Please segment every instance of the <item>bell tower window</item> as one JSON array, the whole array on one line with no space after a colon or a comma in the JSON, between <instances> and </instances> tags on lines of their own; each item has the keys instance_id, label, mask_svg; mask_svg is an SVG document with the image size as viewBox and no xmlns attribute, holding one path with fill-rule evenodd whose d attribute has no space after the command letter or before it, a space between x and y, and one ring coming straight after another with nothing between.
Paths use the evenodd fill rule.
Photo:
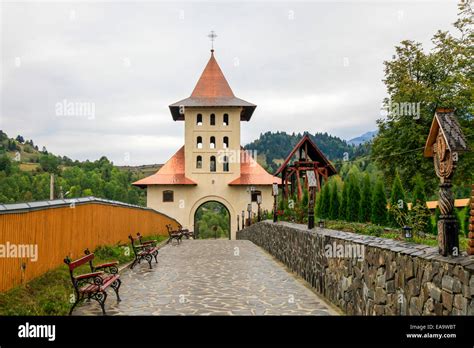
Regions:
<instances>
[{"instance_id":1,"label":"bell tower window","mask_svg":"<svg viewBox=\"0 0 474 348\"><path fill-rule=\"evenodd\" d=\"M229 124L229 116L227 113L223 115L223 126L228 126Z\"/></svg>"},{"instance_id":2,"label":"bell tower window","mask_svg":"<svg viewBox=\"0 0 474 348\"><path fill-rule=\"evenodd\" d=\"M202 141L202 137L200 136L197 137L197 142L196 144L198 149L202 149L203 146Z\"/></svg>"},{"instance_id":3,"label":"bell tower window","mask_svg":"<svg viewBox=\"0 0 474 348\"><path fill-rule=\"evenodd\" d=\"M229 172L229 161L228 156L223 156L223 171L225 172Z\"/></svg>"},{"instance_id":4,"label":"bell tower window","mask_svg":"<svg viewBox=\"0 0 474 348\"><path fill-rule=\"evenodd\" d=\"M196 121L196 125L198 126L202 126L202 114L197 114Z\"/></svg>"},{"instance_id":5,"label":"bell tower window","mask_svg":"<svg viewBox=\"0 0 474 348\"><path fill-rule=\"evenodd\" d=\"M211 114L210 117L210 125L214 126L215 124L215 114Z\"/></svg>"},{"instance_id":6,"label":"bell tower window","mask_svg":"<svg viewBox=\"0 0 474 348\"><path fill-rule=\"evenodd\" d=\"M209 145L211 149L215 149L216 147L216 143L215 138L216 137L212 136L210 138L210 143Z\"/></svg>"},{"instance_id":7,"label":"bell tower window","mask_svg":"<svg viewBox=\"0 0 474 348\"><path fill-rule=\"evenodd\" d=\"M223 148L226 149L229 147L229 139L226 135L224 138L223 136Z\"/></svg>"},{"instance_id":8,"label":"bell tower window","mask_svg":"<svg viewBox=\"0 0 474 348\"><path fill-rule=\"evenodd\" d=\"M197 169L201 169L202 167L202 156L197 156L196 161L196 167Z\"/></svg>"},{"instance_id":9,"label":"bell tower window","mask_svg":"<svg viewBox=\"0 0 474 348\"><path fill-rule=\"evenodd\" d=\"M215 156L211 156L210 159L210 171L212 172L216 172L216 158Z\"/></svg>"}]
</instances>

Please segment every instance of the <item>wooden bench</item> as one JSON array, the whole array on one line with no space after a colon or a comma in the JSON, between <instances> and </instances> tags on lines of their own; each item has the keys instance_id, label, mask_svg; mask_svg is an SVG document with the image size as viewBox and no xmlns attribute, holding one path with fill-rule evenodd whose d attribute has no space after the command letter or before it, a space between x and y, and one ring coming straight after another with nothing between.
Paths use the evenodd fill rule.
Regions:
<instances>
[{"instance_id":1,"label":"wooden bench","mask_svg":"<svg viewBox=\"0 0 474 348\"><path fill-rule=\"evenodd\" d=\"M181 232L183 236L187 239L193 238L194 240L194 233L193 231L189 231L189 229L180 229L179 232Z\"/></svg>"},{"instance_id":2,"label":"wooden bench","mask_svg":"<svg viewBox=\"0 0 474 348\"><path fill-rule=\"evenodd\" d=\"M141 243L140 241L142 237L138 233L139 237L134 239L130 234L129 237L131 244L132 248L135 256L135 258L130 267L132 269L138 263L139 265L144 258L148 263L151 270L152 267L151 262L152 262L153 257L158 264L157 258L158 252L158 248L156 245L156 241L148 241ZM140 244L134 244L137 240Z\"/></svg>"},{"instance_id":3,"label":"wooden bench","mask_svg":"<svg viewBox=\"0 0 474 348\"><path fill-rule=\"evenodd\" d=\"M110 287L116 292L117 301L121 301L119 294L119 289L121 285L121 281L118 272L118 261L116 261L94 266L93 262L94 254L90 253L87 248L85 252L86 255L79 259L73 261L67 256L63 261L68 265L72 282L75 292L75 301L68 314L71 315L75 307L81 302L86 299L88 300L92 299L97 301L100 305L103 313L105 316L105 303L107 296L106 288ZM78 267L87 263L89 263L91 273L88 273L75 275L74 270Z\"/></svg>"},{"instance_id":4,"label":"wooden bench","mask_svg":"<svg viewBox=\"0 0 474 348\"><path fill-rule=\"evenodd\" d=\"M166 225L169 234L169 238L167 242L167 244L168 244L174 240L175 240L179 243L178 244L180 243L183 236L183 233L179 231L173 230L172 226L170 225Z\"/></svg>"}]
</instances>

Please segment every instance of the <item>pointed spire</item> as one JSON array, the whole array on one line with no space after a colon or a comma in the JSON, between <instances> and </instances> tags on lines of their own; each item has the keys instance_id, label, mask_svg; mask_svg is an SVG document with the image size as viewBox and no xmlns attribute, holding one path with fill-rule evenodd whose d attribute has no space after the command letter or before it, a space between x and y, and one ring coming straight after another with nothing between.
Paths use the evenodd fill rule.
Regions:
<instances>
[{"instance_id":1,"label":"pointed spire","mask_svg":"<svg viewBox=\"0 0 474 348\"><path fill-rule=\"evenodd\" d=\"M214 49L211 49L211 56L193 91L191 95L192 98L209 98L230 97L234 97L234 94L227 81L214 56Z\"/></svg>"}]
</instances>

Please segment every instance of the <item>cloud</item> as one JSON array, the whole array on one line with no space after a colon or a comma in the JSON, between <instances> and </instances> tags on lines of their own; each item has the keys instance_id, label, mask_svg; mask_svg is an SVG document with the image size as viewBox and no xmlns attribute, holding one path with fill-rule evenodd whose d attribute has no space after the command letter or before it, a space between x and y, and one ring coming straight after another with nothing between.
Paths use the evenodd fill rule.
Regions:
<instances>
[{"instance_id":1,"label":"cloud","mask_svg":"<svg viewBox=\"0 0 474 348\"><path fill-rule=\"evenodd\" d=\"M77 159L96 159L105 155L118 164L127 164L123 153L129 153L132 164L163 163L184 143L183 122L173 122L167 105L189 96L208 59L210 42L206 36L211 29L217 32L216 57L236 96L258 105L251 121L242 123L242 144L251 141L267 130L326 132L347 139L376 128L375 120L380 117L379 110L385 91L383 83L383 61L391 58L395 47L402 39L414 39L429 47L431 37L438 29L447 30L456 19L456 2L388 2L359 1L337 2L287 2L252 1L240 3L184 2L144 2L12 2L2 3L2 63L0 127L11 136L21 134L55 153ZM95 109L95 117L57 117L54 106L63 101L91 103Z\"/></svg>"}]
</instances>

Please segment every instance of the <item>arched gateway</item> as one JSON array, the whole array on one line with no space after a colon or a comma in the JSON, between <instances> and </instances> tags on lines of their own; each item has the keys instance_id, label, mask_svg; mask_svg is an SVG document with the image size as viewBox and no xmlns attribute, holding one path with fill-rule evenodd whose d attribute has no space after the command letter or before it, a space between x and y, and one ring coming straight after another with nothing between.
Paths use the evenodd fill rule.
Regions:
<instances>
[{"instance_id":1,"label":"arched gateway","mask_svg":"<svg viewBox=\"0 0 474 348\"><path fill-rule=\"evenodd\" d=\"M208 201L215 201L224 205L230 213L230 235L234 240L237 229L237 216L241 216L243 210L248 217L247 207L250 203L253 212L257 213L257 191L261 197L261 209L270 211L273 206L272 183L281 183L281 179L266 172L240 145L240 121L249 121L257 105L255 105L235 97L214 56L214 50L211 50L211 56L201 76L190 97L175 103L169 106L174 121L184 121L185 144L163 166L157 173L133 183L137 186L147 188L147 205L176 219L186 228L195 230L194 221L195 213L199 206Z\"/></svg>"},{"instance_id":2,"label":"arched gateway","mask_svg":"<svg viewBox=\"0 0 474 348\"><path fill-rule=\"evenodd\" d=\"M231 239L231 234L230 219L231 215L229 209L222 203L214 200L210 200L199 205L195 211L194 216L194 235L196 239Z\"/></svg>"}]
</instances>

